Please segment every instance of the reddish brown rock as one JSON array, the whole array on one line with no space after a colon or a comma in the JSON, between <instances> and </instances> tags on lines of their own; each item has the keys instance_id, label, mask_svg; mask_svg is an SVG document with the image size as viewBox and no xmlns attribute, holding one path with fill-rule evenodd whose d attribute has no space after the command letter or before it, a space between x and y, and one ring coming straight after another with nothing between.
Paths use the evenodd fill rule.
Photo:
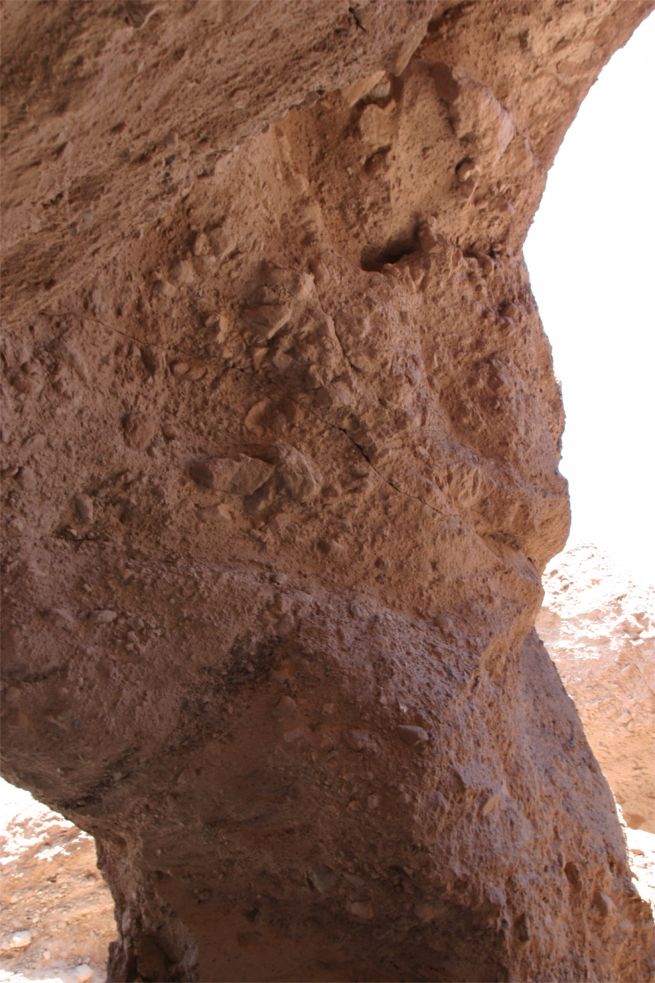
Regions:
<instances>
[{"instance_id":1,"label":"reddish brown rock","mask_svg":"<svg viewBox=\"0 0 655 983\"><path fill-rule=\"evenodd\" d=\"M565 541L568 525L567 487L557 471L562 423L560 398L520 249L560 139L597 72L650 8L650 2L539 3L185 3L11 4L5 6L5 411L4 771L97 836L103 870L116 898L119 936L110 959L110 979L289 980L647 979L653 926L629 879L624 843L609 791L549 658L531 629L541 601L540 572Z\"/></svg>"}]
</instances>

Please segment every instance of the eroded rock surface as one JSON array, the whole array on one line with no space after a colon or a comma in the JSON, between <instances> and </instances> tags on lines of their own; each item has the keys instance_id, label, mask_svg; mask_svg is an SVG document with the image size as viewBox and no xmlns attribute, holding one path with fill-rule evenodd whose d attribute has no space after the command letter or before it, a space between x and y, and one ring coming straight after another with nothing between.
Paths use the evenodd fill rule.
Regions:
<instances>
[{"instance_id":1,"label":"eroded rock surface","mask_svg":"<svg viewBox=\"0 0 655 983\"><path fill-rule=\"evenodd\" d=\"M5 472L4 770L95 835L120 917L110 979L291 980L646 979L651 970L652 923L631 882L612 798L552 664L532 628L541 600L540 572L567 538L567 492L557 468L563 420L559 393L520 250L555 150L595 74L651 7L650 2L537 3L126 3L5 6L6 194Z\"/></svg>"}]
</instances>

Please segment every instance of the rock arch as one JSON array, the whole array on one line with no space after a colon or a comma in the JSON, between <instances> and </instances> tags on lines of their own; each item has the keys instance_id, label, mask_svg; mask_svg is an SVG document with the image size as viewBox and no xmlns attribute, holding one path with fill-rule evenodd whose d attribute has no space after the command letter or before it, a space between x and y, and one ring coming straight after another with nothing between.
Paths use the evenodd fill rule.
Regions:
<instances>
[{"instance_id":1,"label":"rock arch","mask_svg":"<svg viewBox=\"0 0 655 983\"><path fill-rule=\"evenodd\" d=\"M645 979L653 927L631 884L612 799L550 660L531 629L541 600L540 571L566 538L567 489L557 470L563 411L520 249L561 137L597 72L653 4L469 2L185 3L13 4L5 6L5 438L4 773L97 836L100 862L116 899L119 936L110 958L110 979Z\"/></svg>"}]
</instances>

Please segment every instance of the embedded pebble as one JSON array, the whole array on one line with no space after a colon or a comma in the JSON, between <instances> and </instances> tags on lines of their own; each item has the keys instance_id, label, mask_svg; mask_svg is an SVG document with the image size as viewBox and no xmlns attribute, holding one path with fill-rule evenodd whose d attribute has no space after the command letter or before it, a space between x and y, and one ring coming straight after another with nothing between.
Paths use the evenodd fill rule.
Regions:
<instances>
[{"instance_id":1,"label":"embedded pebble","mask_svg":"<svg viewBox=\"0 0 655 983\"><path fill-rule=\"evenodd\" d=\"M29 454L34 454L39 452L45 447L47 440L45 434L38 432L29 436L23 443L23 449Z\"/></svg>"},{"instance_id":2,"label":"embedded pebble","mask_svg":"<svg viewBox=\"0 0 655 983\"><path fill-rule=\"evenodd\" d=\"M420 921L426 924L436 920L438 913L434 906L427 903L420 903L415 908L415 912Z\"/></svg>"},{"instance_id":3,"label":"embedded pebble","mask_svg":"<svg viewBox=\"0 0 655 983\"><path fill-rule=\"evenodd\" d=\"M518 313L517 305L509 301L505 301L500 306L498 312L501 317L509 320L515 319Z\"/></svg>"},{"instance_id":4,"label":"embedded pebble","mask_svg":"<svg viewBox=\"0 0 655 983\"><path fill-rule=\"evenodd\" d=\"M489 276L493 272L494 266L493 260L487 254L479 254L475 257L481 272L484 277Z\"/></svg>"},{"instance_id":5,"label":"embedded pebble","mask_svg":"<svg viewBox=\"0 0 655 983\"><path fill-rule=\"evenodd\" d=\"M106 624L111 623L116 620L118 616L118 612L108 609L100 609L91 613L90 618L91 621L97 624Z\"/></svg>"},{"instance_id":6,"label":"embedded pebble","mask_svg":"<svg viewBox=\"0 0 655 983\"><path fill-rule=\"evenodd\" d=\"M347 909L350 914L359 919L367 921L371 920L375 917L375 913L372 904L369 902L352 901L347 904Z\"/></svg>"},{"instance_id":7,"label":"embedded pebble","mask_svg":"<svg viewBox=\"0 0 655 983\"><path fill-rule=\"evenodd\" d=\"M243 320L254 333L265 341L269 342L287 322L290 316L290 309L289 305L277 303L271 303L245 308L242 313Z\"/></svg>"},{"instance_id":8,"label":"embedded pebble","mask_svg":"<svg viewBox=\"0 0 655 983\"><path fill-rule=\"evenodd\" d=\"M176 294L177 290L176 286L166 279L161 278L156 280L153 287L154 292L159 295L170 299Z\"/></svg>"},{"instance_id":9,"label":"embedded pebble","mask_svg":"<svg viewBox=\"0 0 655 983\"><path fill-rule=\"evenodd\" d=\"M133 412L126 415L123 421L123 430L125 443L132 449L137 450L145 450L151 443L155 435L157 428L157 424L155 420L147 414L137 412Z\"/></svg>"},{"instance_id":10,"label":"embedded pebble","mask_svg":"<svg viewBox=\"0 0 655 983\"><path fill-rule=\"evenodd\" d=\"M311 885L321 894L334 890L337 885L339 880L339 876L335 871L328 867L324 866L319 866L308 871L307 877Z\"/></svg>"},{"instance_id":11,"label":"embedded pebble","mask_svg":"<svg viewBox=\"0 0 655 983\"><path fill-rule=\"evenodd\" d=\"M210 255L211 247L209 239L206 233L200 232L195 236L193 244L193 255L197 257Z\"/></svg>"},{"instance_id":12,"label":"embedded pebble","mask_svg":"<svg viewBox=\"0 0 655 983\"><path fill-rule=\"evenodd\" d=\"M350 730L344 735L346 743L352 750L361 751L370 746L370 738L367 732L360 730Z\"/></svg>"},{"instance_id":13,"label":"embedded pebble","mask_svg":"<svg viewBox=\"0 0 655 983\"><path fill-rule=\"evenodd\" d=\"M482 808L481 813L482 817L486 817L497 809L500 802L500 797L496 794L492 794L487 800Z\"/></svg>"},{"instance_id":14,"label":"embedded pebble","mask_svg":"<svg viewBox=\"0 0 655 983\"><path fill-rule=\"evenodd\" d=\"M456 174L459 181L463 183L469 181L477 172L477 167L474 160L470 158L465 158L456 165Z\"/></svg>"},{"instance_id":15,"label":"embedded pebble","mask_svg":"<svg viewBox=\"0 0 655 983\"><path fill-rule=\"evenodd\" d=\"M171 279L175 284L189 285L195 281L195 272L192 263L188 260L182 260L175 264L170 273Z\"/></svg>"},{"instance_id":16,"label":"embedded pebble","mask_svg":"<svg viewBox=\"0 0 655 983\"><path fill-rule=\"evenodd\" d=\"M62 627L71 627L75 625L76 620L74 615L68 610L64 608L53 608L46 611L46 616L52 621Z\"/></svg>"},{"instance_id":17,"label":"embedded pebble","mask_svg":"<svg viewBox=\"0 0 655 983\"><path fill-rule=\"evenodd\" d=\"M432 215L420 223L419 232L419 240L421 248L424 252L429 252L433 250L438 246L444 246L445 242L444 238L439 229L438 223L434 217Z\"/></svg>"},{"instance_id":18,"label":"embedded pebble","mask_svg":"<svg viewBox=\"0 0 655 983\"><path fill-rule=\"evenodd\" d=\"M594 905L600 912L603 917L607 917L615 913L617 909L615 904L611 897L605 893L597 891L594 897Z\"/></svg>"},{"instance_id":19,"label":"embedded pebble","mask_svg":"<svg viewBox=\"0 0 655 983\"><path fill-rule=\"evenodd\" d=\"M72 980L76 983L89 983L93 978L94 973L92 968L88 964L84 963L77 966L72 973Z\"/></svg>"},{"instance_id":20,"label":"embedded pebble","mask_svg":"<svg viewBox=\"0 0 655 983\"><path fill-rule=\"evenodd\" d=\"M209 489L241 496L250 495L263 485L272 476L274 469L272 465L264 461L243 455L233 458L214 458L209 460L193 462L189 468L189 475L196 484Z\"/></svg>"},{"instance_id":21,"label":"embedded pebble","mask_svg":"<svg viewBox=\"0 0 655 983\"><path fill-rule=\"evenodd\" d=\"M32 941L32 936L30 932L26 930L14 932L0 944L0 952L9 952L23 949L30 945Z\"/></svg>"},{"instance_id":22,"label":"embedded pebble","mask_svg":"<svg viewBox=\"0 0 655 983\"><path fill-rule=\"evenodd\" d=\"M207 367L199 363L190 368L188 374L188 378L194 381L198 381L206 375L207 371Z\"/></svg>"},{"instance_id":23,"label":"embedded pebble","mask_svg":"<svg viewBox=\"0 0 655 983\"><path fill-rule=\"evenodd\" d=\"M33 490L36 485L36 476L34 470L28 466L24 466L18 471L17 478L19 484L25 491Z\"/></svg>"},{"instance_id":24,"label":"embedded pebble","mask_svg":"<svg viewBox=\"0 0 655 983\"><path fill-rule=\"evenodd\" d=\"M281 718L293 716L297 714L298 710L296 702L292 697L286 695L281 698L276 707L274 713L275 716Z\"/></svg>"},{"instance_id":25,"label":"embedded pebble","mask_svg":"<svg viewBox=\"0 0 655 983\"><path fill-rule=\"evenodd\" d=\"M79 494L74 497L74 508L77 519L84 523L89 523L93 522L94 514L94 503L90 496L83 494Z\"/></svg>"},{"instance_id":26,"label":"embedded pebble","mask_svg":"<svg viewBox=\"0 0 655 983\"><path fill-rule=\"evenodd\" d=\"M371 89L366 98L371 101L385 101L391 96L391 80L389 76L386 76Z\"/></svg>"},{"instance_id":27,"label":"embedded pebble","mask_svg":"<svg viewBox=\"0 0 655 983\"><path fill-rule=\"evenodd\" d=\"M429 738L428 732L423 727L412 725L400 725L396 728L402 741L409 745L416 745L427 742Z\"/></svg>"},{"instance_id":28,"label":"embedded pebble","mask_svg":"<svg viewBox=\"0 0 655 983\"><path fill-rule=\"evenodd\" d=\"M216 257L212 255L202 255L200 256L194 257L193 266L198 275L202 277L210 275L214 272L218 264Z\"/></svg>"}]
</instances>

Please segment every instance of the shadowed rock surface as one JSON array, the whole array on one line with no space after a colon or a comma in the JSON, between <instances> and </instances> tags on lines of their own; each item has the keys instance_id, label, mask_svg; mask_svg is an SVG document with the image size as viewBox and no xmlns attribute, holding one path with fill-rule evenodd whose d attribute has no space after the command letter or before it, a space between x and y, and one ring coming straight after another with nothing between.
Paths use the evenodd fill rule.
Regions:
<instances>
[{"instance_id":1,"label":"shadowed rock surface","mask_svg":"<svg viewBox=\"0 0 655 983\"><path fill-rule=\"evenodd\" d=\"M558 390L520 249L561 137L599 69L653 5L649 2L278 3L126 2L4 5L4 469L3 771L97 837L101 865L116 900L119 936L110 959L111 980L366 980L647 979L652 968L652 923L631 882L613 800L551 661L532 629L541 601L540 573L567 538L569 500L557 468L563 419Z\"/></svg>"},{"instance_id":2,"label":"shadowed rock surface","mask_svg":"<svg viewBox=\"0 0 655 983\"><path fill-rule=\"evenodd\" d=\"M652 635L648 612L654 608L651 592L645 584L631 582L600 549L586 544L570 546L550 563L544 574L545 598L536 624L577 707L593 748L614 793L618 795L626 818L649 825L653 787L649 749L652 738L648 681L653 662ZM19 983L46 979L59 983L80 983L104 979L107 945L114 935L113 910L105 883L99 881L93 840L17 789L0 781L0 845L2 878L0 882L0 981ZM655 908L655 832L625 826L631 871L640 895Z\"/></svg>"}]
</instances>

